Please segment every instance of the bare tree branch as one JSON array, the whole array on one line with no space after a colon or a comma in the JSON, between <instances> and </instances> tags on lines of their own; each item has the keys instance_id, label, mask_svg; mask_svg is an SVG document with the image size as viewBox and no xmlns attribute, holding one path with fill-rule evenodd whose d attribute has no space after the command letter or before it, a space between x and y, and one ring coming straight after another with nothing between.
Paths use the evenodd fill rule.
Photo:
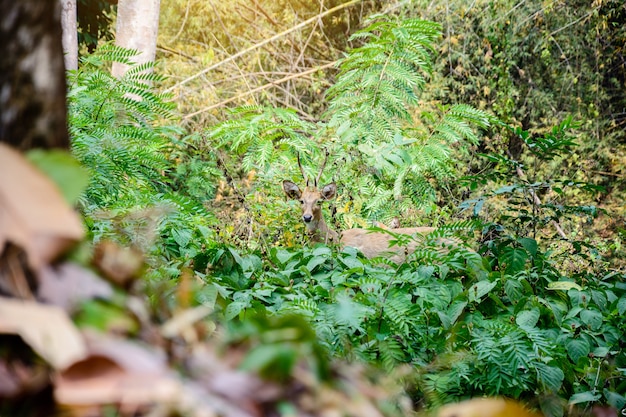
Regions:
<instances>
[{"instance_id":1,"label":"bare tree branch","mask_svg":"<svg viewBox=\"0 0 626 417\"><path fill-rule=\"evenodd\" d=\"M336 61L299 73L294 74L261 86L254 89L250 90L228 99L183 116L183 119L188 119L199 114L203 113L222 106L229 103L274 86L291 80L305 76L330 67L336 64Z\"/></svg>"},{"instance_id":2,"label":"bare tree branch","mask_svg":"<svg viewBox=\"0 0 626 417\"><path fill-rule=\"evenodd\" d=\"M173 86L166 89L165 92L169 92L205 74L244 55L284 36L312 23L317 21L323 17L364 1L366 0L353 0L335 7L328 10L313 17L294 26L267 39L241 51L221 61L216 63L201 71L181 81Z\"/></svg>"}]
</instances>

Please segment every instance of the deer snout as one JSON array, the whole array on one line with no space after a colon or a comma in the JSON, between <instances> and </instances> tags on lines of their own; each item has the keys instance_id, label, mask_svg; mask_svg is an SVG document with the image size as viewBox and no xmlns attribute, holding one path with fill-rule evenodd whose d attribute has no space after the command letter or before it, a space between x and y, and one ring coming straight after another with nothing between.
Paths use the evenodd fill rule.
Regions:
<instances>
[{"instance_id":1,"label":"deer snout","mask_svg":"<svg viewBox=\"0 0 626 417\"><path fill-rule=\"evenodd\" d=\"M308 223L312 221L313 217L313 216L309 214L306 214L302 216L302 217L304 221L304 222Z\"/></svg>"}]
</instances>

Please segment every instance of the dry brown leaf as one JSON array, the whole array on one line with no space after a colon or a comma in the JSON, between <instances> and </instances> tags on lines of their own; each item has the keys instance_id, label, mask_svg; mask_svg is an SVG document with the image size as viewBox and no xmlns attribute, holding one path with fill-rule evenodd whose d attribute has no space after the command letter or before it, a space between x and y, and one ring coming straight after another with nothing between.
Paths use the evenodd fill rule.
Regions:
<instances>
[{"instance_id":1,"label":"dry brown leaf","mask_svg":"<svg viewBox=\"0 0 626 417\"><path fill-rule=\"evenodd\" d=\"M107 279L116 284L125 288L129 286L139 273L144 261L142 253L138 249L122 247L112 241L102 241L96 247L94 253L94 264Z\"/></svg>"},{"instance_id":2,"label":"dry brown leaf","mask_svg":"<svg viewBox=\"0 0 626 417\"><path fill-rule=\"evenodd\" d=\"M54 183L25 159L20 153L6 145L0 143L0 253L9 241L25 250L29 265L33 270L38 271L42 265L46 264L58 257L72 244L83 237L84 233L82 223L74 211L68 206Z\"/></svg>"},{"instance_id":3,"label":"dry brown leaf","mask_svg":"<svg viewBox=\"0 0 626 417\"><path fill-rule=\"evenodd\" d=\"M437 416L440 417L540 417L541 415L526 408L521 404L515 401L503 398L477 398L454 404L446 405L439 410Z\"/></svg>"},{"instance_id":4,"label":"dry brown leaf","mask_svg":"<svg viewBox=\"0 0 626 417\"><path fill-rule=\"evenodd\" d=\"M193 327L195 323L209 315L213 310L212 308L205 306L196 306L198 307L188 309L175 313L173 317L162 325L161 330L162 335L168 338L181 337L188 342L192 343L198 341L197 333Z\"/></svg>"},{"instance_id":5,"label":"dry brown leaf","mask_svg":"<svg viewBox=\"0 0 626 417\"><path fill-rule=\"evenodd\" d=\"M60 307L67 311L71 311L82 301L94 298L111 298L113 295L113 290L110 284L92 272L75 264L67 262L54 267L52 266L44 266L39 275L39 279L38 298L43 301Z\"/></svg>"},{"instance_id":6,"label":"dry brown leaf","mask_svg":"<svg viewBox=\"0 0 626 417\"><path fill-rule=\"evenodd\" d=\"M87 352L83 338L65 312L58 307L39 304L34 302L9 299L0 297L0 333L19 335L31 348L56 369L62 369L85 356Z\"/></svg>"},{"instance_id":7,"label":"dry brown leaf","mask_svg":"<svg viewBox=\"0 0 626 417\"><path fill-rule=\"evenodd\" d=\"M166 403L175 401L179 397L180 383L168 372L165 355L127 340L91 333L85 333L89 353L87 358L73 364L58 375L55 381L54 395L58 403L68 407L115 403L128 407L146 406L156 402Z\"/></svg>"}]
</instances>

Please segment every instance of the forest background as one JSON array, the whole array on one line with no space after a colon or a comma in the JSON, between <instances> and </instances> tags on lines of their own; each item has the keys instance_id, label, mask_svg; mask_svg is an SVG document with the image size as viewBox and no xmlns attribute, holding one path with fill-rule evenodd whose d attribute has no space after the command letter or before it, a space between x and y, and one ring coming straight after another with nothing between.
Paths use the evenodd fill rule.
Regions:
<instances>
[{"instance_id":1,"label":"forest background","mask_svg":"<svg viewBox=\"0 0 626 417\"><path fill-rule=\"evenodd\" d=\"M182 373L193 374L180 347L216 340L233 350L239 367L279 383L321 393L304 382L300 370L304 365L318 381L332 380L329 361L367 364L370 374L354 378L376 382L383 391L371 401L384 415L407 415L412 408L424 412L466 398L498 395L519 399L549 416L590 412L595 405L621 411L626 404L624 234L625 82L626 6L619 1L570 2L548 1L323 1L172 0L161 4L156 63L136 66L119 78L110 75L111 62L131 62L135 53L111 45L115 8L110 2L79 2L78 13L81 63L68 77L69 125L73 155L89 173L89 183L62 187L87 187L74 198L88 228L88 239L71 255L77 263L101 265L102 252L116 247L141 264L117 296L83 303L71 314L80 328L94 328L156 343L145 334L146 322L128 314L128 297L138 296L145 304L150 323L168 323L185 311L194 311L193 333L160 334L158 344ZM285 199L280 185L285 178L301 184L298 155L309 175L317 172L327 152L330 160L322 174L323 183L337 182L340 195L325 208L327 221L337 230L398 221L404 226L434 225L436 233L413 237L420 247L404 265L394 265L383 259L367 259L355 251L324 245L308 246L297 203ZM302 398L287 389L287 409L280 399L245 398L281 414L306 409ZM458 249L442 252L437 242L443 237L460 241ZM355 401L341 411L364 416Z\"/></svg>"}]
</instances>

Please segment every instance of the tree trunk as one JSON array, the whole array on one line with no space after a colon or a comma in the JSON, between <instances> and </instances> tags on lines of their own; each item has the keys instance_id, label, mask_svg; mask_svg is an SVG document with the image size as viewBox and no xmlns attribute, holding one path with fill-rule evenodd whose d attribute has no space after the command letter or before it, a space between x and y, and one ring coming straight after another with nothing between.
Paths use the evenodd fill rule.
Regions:
<instances>
[{"instance_id":1,"label":"tree trunk","mask_svg":"<svg viewBox=\"0 0 626 417\"><path fill-rule=\"evenodd\" d=\"M62 12L61 21L63 33L62 42L63 40L64 60L66 70L76 70L78 67L78 47L77 24L77 7L76 0L60 0L62 3Z\"/></svg>"},{"instance_id":2,"label":"tree trunk","mask_svg":"<svg viewBox=\"0 0 626 417\"><path fill-rule=\"evenodd\" d=\"M134 59L139 64L155 60L159 16L160 0L119 0L118 5L116 33L116 41L117 45L127 48L139 50L140 55ZM112 74L117 77L121 76L128 70L128 66L120 63L113 63Z\"/></svg>"},{"instance_id":3,"label":"tree trunk","mask_svg":"<svg viewBox=\"0 0 626 417\"><path fill-rule=\"evenodd\" d=\"M69 148L66 112L66 85L61 36L61 3L57 0L1 0L0 8L0 142L5 142L21 149L28 149L36 147L49 148Z\"/></svg>"}]
</instances>

